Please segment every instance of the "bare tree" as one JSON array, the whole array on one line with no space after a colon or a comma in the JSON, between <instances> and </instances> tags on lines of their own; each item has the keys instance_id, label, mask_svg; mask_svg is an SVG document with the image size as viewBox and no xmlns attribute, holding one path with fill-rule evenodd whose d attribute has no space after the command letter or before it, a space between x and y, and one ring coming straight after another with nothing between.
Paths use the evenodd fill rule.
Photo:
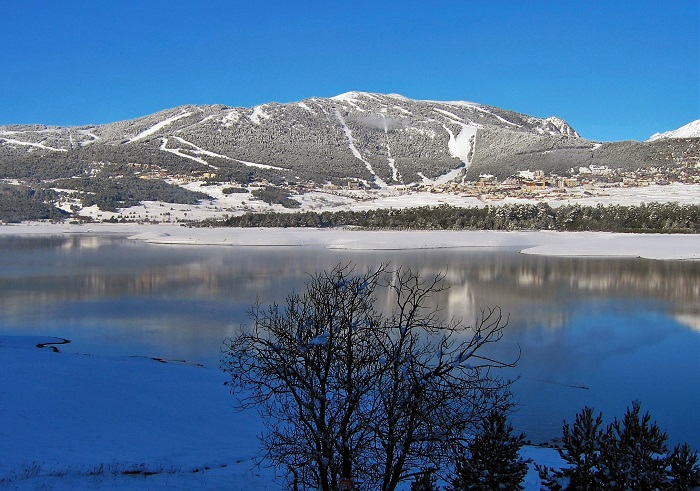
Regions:
<instances>
[{"instance_id":1,"label":"bare tree","mask_svg":"<svg viewBox=\"0 0 700 491\"><path fill-rule=\"evenodd\" d=\"M311 276L304 293L290 293L284 306L255 304L250 312L253 325L227 340L222 366L231 376L229 385L241 408L254 407L262 414L267 432L260 438L270 464L288 469L291 488L330 491L349 489L391 490L420 470L441 468L454 451L490 410L510 407L509 381L493 373L493 369L514 365L485 356L483 347L500 339L507 324L499 309L486 310L472 327L441 319L438 307L429 305L432 296L444 290L441 274L427 280L405 268L391 273L383 266L360 275L348 264ZM375 308L376 294L380 289L392 296L393 312L385 313Z\"/></svg>"}]
</instances>

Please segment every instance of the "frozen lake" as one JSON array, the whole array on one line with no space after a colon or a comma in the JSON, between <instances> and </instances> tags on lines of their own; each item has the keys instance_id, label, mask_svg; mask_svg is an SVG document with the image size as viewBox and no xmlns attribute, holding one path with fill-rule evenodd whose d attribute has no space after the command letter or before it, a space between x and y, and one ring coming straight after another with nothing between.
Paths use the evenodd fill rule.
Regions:
<instances>
[{"instance_id":1,"label":"frozen lake","mask_svg":"<svg viewBox=\"0 0 700 491\"><path fill-rule=\"evenodd\" d=\"M310 273L352 261L362 270L386 263L408 266L428 277L444 271L449 290L435 299L447 317L458 317L469 323L481 307L500 306L511 318L505 337L495 348L499 357L509 360L522 353L517 367L503 374L518 379L513 387L521 407L512 420L534 443L560 436L562 419L571 420L585 404L603 410L607 421L622 414L631 401L637 398L667 432L672 442L685 441L700 449L700 429L695 416L700 398L700 261L660 261L612 258L562 258L524 255L513 249L466 248L401 251L366 251L330 250L319 247L235 247L152 245L115 236L65 235L24 237L7 235L0 238L0 334L37 334L57 336L72 340L61 350L81 353L149 356L217 365L223 339L247 319L246 311L257 298L263 303L282 301L292 289L301 290Z\"/></svg>"}]
</instances>

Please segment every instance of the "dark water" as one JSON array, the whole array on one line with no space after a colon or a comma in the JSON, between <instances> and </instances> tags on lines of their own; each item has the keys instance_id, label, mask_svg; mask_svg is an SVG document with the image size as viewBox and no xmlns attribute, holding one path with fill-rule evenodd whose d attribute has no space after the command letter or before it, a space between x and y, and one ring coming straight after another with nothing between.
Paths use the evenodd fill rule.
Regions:
<instances>
[{"instance_id":1,"label":"dark water","mask_svg":"<svg viewBox=\"0 0 700 491\"><path fill-rule=\"evenodd\" d=\"M157 246L115 237L74 236L0 237L0 334L47 334L71 339L64 351L99 354L155 356L217 365L222 340L247 320L247 310L257 298L263 303L282 301L291 290L301 290L310 273L352 261L362 270L384 263L407 266L428 276L444 272L449 290L434 298L447 317L459 317L469 324L481 308L499 306L511 316L506 335L494 348L494 354L507 360L521 355L517 367L505 374L517 379L514 388L521 407L513 417L515 426L535 442L560 436L562 420L571 420L585 404L603 411L607 421L622 414L632 400L639 400L668 433L672 442L687 441L700 450L700 424L695 420L700 401L700 262L586 258L551 258L522 255L515 251L480 249L360 252L288 247L258 248Z\"/></svg>"}]
</instances>

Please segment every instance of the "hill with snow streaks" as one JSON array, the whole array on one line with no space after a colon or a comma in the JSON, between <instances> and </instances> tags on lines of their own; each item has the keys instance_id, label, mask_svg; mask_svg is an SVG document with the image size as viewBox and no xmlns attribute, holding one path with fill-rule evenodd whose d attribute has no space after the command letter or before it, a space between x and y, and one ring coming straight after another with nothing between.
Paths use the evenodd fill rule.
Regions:
<instances>
[{"instance_id":1,"label":"hill with snow streaks","mask_svg":"<svg viewBox=\"0 0 700 491\"><path fill-rule=\"evenodd\" d=\"M17 125L0 127L0 179L43 181L91 177L110 171L110 177L132 175L137 167L141 176L164 179L203 177L225 183L245 184L265 180L271 184L302 183L320 186L330 182L369 188L380 188L417 183L441 183L476 179L483 173L505 178L522 170L542 170L567 175L569 169L594 165L627 168L668 162L670 156L699 152L692 142L664 138L648 142L601 143L584 139L565 121L557 117L539 118L473 102L413 100L394 94L350 92L330 98L311 98L288 104L268 103L249 108L218 105L177 107L131 120L96 126L68 127Z\"/></svg>"}]
</instances>

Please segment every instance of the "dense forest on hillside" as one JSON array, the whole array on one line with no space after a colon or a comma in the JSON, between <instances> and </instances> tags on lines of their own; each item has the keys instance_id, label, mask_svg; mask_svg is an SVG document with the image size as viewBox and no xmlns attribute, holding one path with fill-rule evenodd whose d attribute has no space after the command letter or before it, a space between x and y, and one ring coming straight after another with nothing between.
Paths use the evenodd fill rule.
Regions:
<instances>
[{"instance_id":1,"label":"dense forest on hillside","mask_svg":"<svg viewBox=\"0 0 700 491\"><path fill-rule=\"evenodd\" d=\"M66 217L67 213L47 203L55 201L56 192L42 189L35 189L31 187L5 184L0 183L0 222L13 223L29 220L61 219Z\"/></svg>"},{"instance_id":2,"label":"dense forest on hillside","mask_svg":"<svg viewBox=\"0 0 700 491\"><path fill-rule=\"evenodd\" d=\"M533 204L514 204L476 208L461 208L444 205L435 207L430 206L402 209L382 209L362 211L355 211L284 213L258 213L229 217L223 220L210 219L194 224L198 226L259 227L346 227L351 226L372 229L441 230L545 230L568 231L596 231L650 233L700 233L700 205L680 205L676 203L653 203L636 206L592 206L569 205L553 208L545 203Z\"/></svg>"}]
</instances>

